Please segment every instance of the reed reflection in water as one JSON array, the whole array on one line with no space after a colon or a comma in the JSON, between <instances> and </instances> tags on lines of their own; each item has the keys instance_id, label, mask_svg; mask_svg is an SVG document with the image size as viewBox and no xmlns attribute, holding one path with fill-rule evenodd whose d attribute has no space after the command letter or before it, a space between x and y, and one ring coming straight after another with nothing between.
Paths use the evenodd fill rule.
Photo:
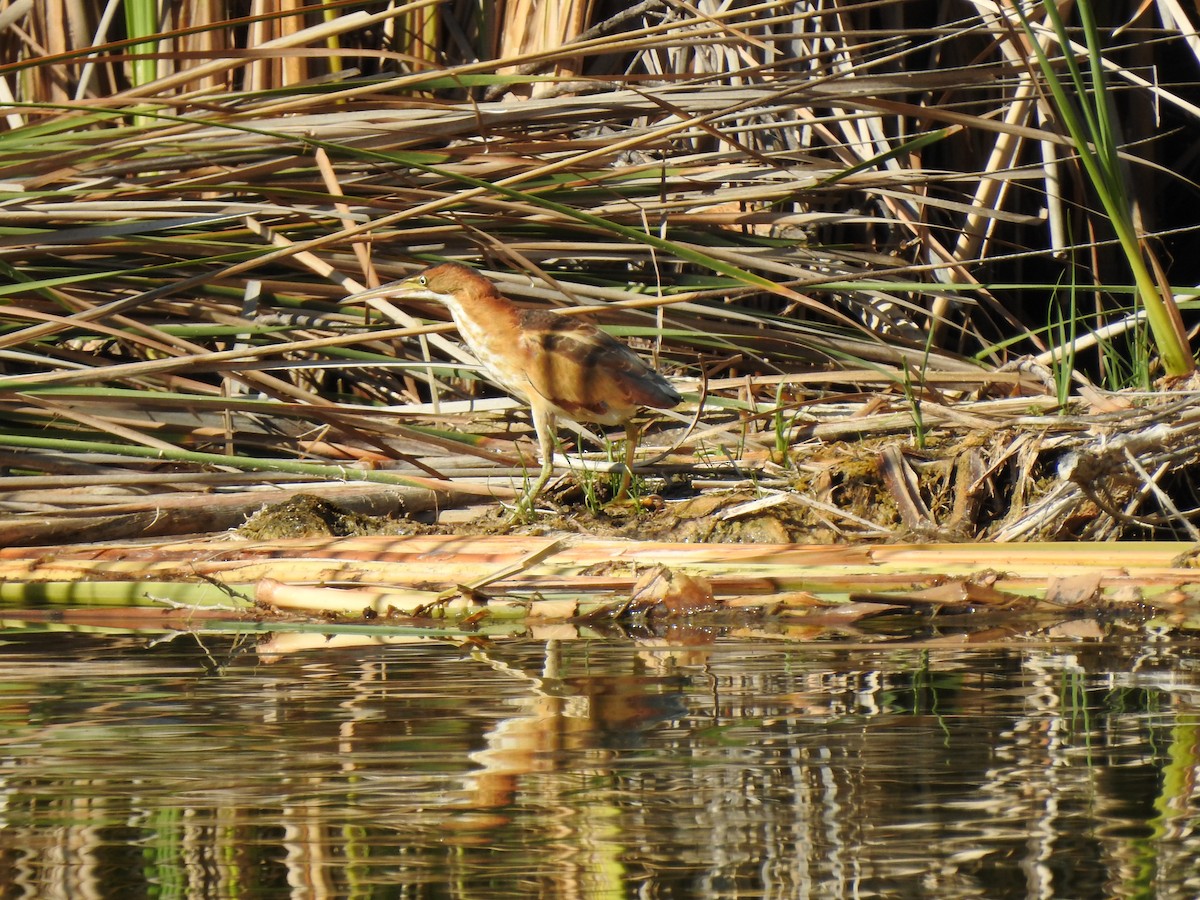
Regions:
<instances>
[{"instance_id":1,"label":"reed reflection in water","mask_svg":"<svg viewBox=\"0 0 1200 900\"><path fill-rule=\"evenodd\" d=\"M1200 894L1195 803L1197 646L1131 635L1126 641L994 647L748 643L726 638L684 647L617 641L518 642L478 648L428 641L345 648L329 642L301 652L251 639L186 635L154 644L132 637L11 633L0 646L0 879L5 897L990 897L1194 896Z\"/></svg>"}]
</instances>

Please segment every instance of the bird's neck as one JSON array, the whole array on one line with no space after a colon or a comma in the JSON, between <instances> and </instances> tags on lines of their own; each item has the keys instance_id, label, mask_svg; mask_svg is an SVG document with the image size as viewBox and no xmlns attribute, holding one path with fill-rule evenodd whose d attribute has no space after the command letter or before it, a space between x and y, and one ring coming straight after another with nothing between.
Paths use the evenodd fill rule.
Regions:
<instances>
[{"instance_id":1,"label":"bird's neck","mask_svg":"<svg viewBox=\"0 0 1200 900\"><path fill-rule=\"evenodd\" d=\"M517 321L518 311L512 302L492 291L472 291L459 293L446 303L458 329L469 346L475 346L479 344L488 345L500 340L511 340Z\"/></svg>"}]
</instances>

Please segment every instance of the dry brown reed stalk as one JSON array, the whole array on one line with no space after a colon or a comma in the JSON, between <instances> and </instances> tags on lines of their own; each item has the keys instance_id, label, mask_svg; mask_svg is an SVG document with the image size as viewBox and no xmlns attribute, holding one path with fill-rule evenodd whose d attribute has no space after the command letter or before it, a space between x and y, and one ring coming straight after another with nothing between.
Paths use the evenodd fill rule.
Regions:
<instances>
[{"instance_id":1,"label":"dry brown reed stalk","mask_svg":"<svg viewBox=\"0 0 1200 900\"><path fill-rule=\"evenodd\" d=\"M445 536L278 541L267 543L181 541L149 551L144 546L118 543L69 549L55 560L13 548L0 557L0 599L20 599L13 585L36 581L41 596L60 605L88 604L94 609L66 611L64 621L84 624L97 606L158 604L245 611L253 597L259 618L298 611L325 616L323 626L341 622L386 635L389 626L463 625L486 637L498 622L570 621L593 634L607 626L634 625L765 627L761 636L786 637L785 625L837 626L880 613L909 611L933 616L983 612L1037 616L1040 627L1090 614L1146 619L1155 612L1187 615L1186 592L1194 580L1181 543L1112 547L1100 565L1088 545L1047 544L1022 548L941 544L863 544L853 547L764 545L716 548L656 542L630 543L588 539L565 543L495 535L472 538ZM21 611L9 617L36 620L37 614ZM429 570L431 557L441 562L435 574Z\"/></svg>"}]
</instances>

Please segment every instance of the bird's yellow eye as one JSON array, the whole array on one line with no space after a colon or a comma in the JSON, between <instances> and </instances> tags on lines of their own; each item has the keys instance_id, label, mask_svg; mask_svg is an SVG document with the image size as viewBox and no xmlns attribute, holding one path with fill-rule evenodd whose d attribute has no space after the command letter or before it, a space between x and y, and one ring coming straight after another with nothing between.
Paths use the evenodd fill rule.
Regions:
<instances>
[{"instance_id":1,"label":"bird's yellow eye","mask_svg":"<svg viewBox=\"0 0 1200 900\"><path fill-rule=\"evenodd\" d=\"M426 286L428 280L426 276L422 275L418 277L418 283L422 286Z\"/></svg>"}]
</instances>

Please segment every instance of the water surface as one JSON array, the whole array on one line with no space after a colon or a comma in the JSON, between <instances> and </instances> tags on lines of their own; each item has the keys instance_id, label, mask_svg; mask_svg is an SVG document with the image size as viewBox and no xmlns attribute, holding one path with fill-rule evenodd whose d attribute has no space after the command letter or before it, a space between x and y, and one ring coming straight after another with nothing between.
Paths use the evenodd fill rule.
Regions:
<instances>
[{"instance_id":1,"label":"water surface","mask_svg":"<svg viewBox=\"0 0 1200 900\"><path fill-rule=\"evenodd\" d=\"M969 645L961 639L801 644L679 633L684 646L628 639L531 641L475 646L433 639L357 646L313 640L302 650L253 636L180 634L171 638L17 631L0 636L0 882L6 897L857 897L1191 897L1200 895L1196 803L1198 644L1132 630L1106 640Z\"/></svg>"}]
</instances>

